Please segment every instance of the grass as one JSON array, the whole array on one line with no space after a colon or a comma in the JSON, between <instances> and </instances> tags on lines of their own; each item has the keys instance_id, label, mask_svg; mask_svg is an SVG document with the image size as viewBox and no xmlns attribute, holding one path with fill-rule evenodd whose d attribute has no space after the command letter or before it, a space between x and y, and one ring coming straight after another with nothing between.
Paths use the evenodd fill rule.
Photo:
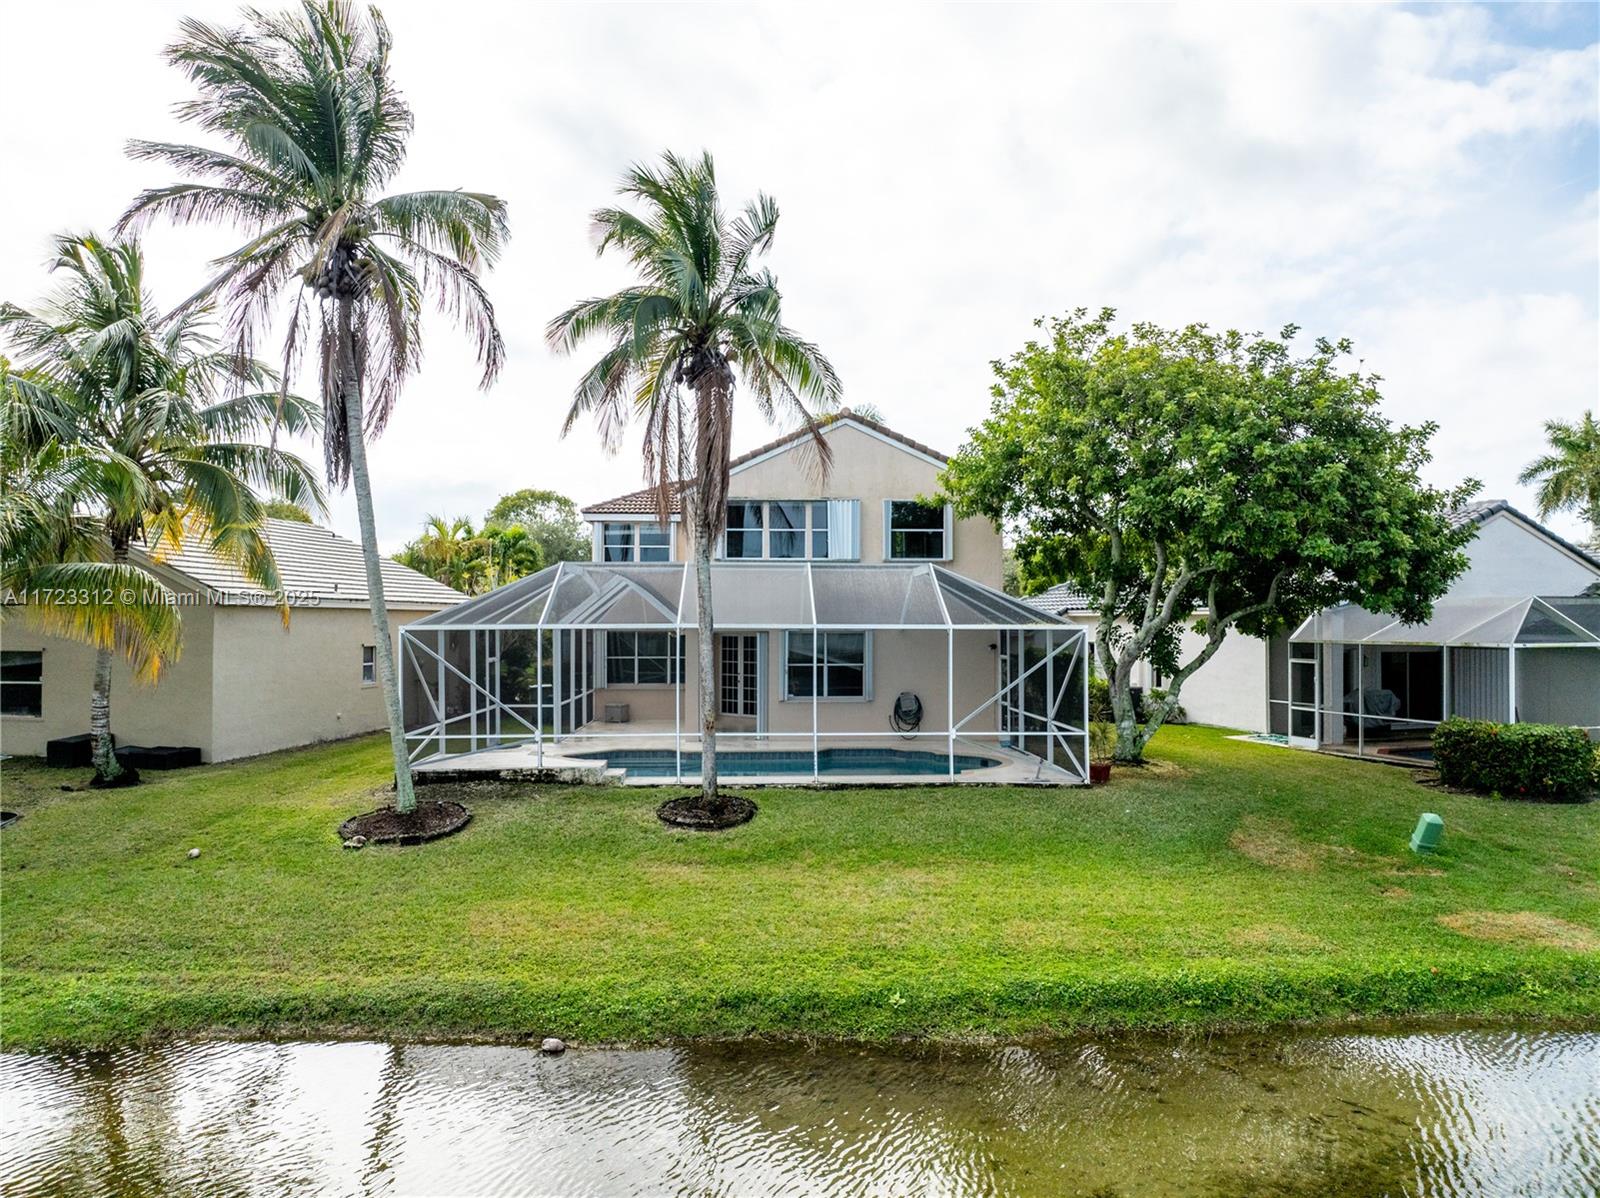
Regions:
<instances>
[{"instance_id":1,"label":"grass","mask_svg":"<svg viewBox=\"0 0 1600 1198\"><path fill-rule=\"evenodd\" d=\"M1213 1027L1392 1016L1590 1022L1600 1019L1600 805L1532 806L1421 788L1410 771L1231 741L1215 729L1171 728L1155 741L1160 768L1125 772L1095 791L958 788L764 792L754 823L716 836L665 831L651 814L660 791L544 788L470 798L476 816L464 834L419 848L342 851L333 831L341 818L380 802L388 747L372 738L160 776L131 791L63 793L83 776L12 761L3 766L4 806L26 815L0 835L0 1036L7 1046L92 1045L178 1032L518 1037L554 1034L581 1041L765 1034L1011 1036L1113 1026ZM1405 845L1419 811L1444 816L1443 852L1419 859Z\"/></svg>"}]
</instances>

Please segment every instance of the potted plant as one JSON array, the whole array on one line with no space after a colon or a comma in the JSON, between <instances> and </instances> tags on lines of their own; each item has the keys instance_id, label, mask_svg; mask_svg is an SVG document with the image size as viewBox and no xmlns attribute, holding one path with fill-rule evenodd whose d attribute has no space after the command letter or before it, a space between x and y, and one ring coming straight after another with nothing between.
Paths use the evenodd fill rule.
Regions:
<instances>
[{"instance_id":1,"label":"potted plant","mask_svg":"<svg viewBox=\"0 0 1600 1198\"><path fill-rule=\"evenodd\" d=\"M1116 730L1114 725L1106 721L1094 721L1089 724L1089 747L1090 759L1089 772L1091 784L1103 784L1109 781L1111 775L1112 759L1116 741Z\"/></svg>"}]
</instances>

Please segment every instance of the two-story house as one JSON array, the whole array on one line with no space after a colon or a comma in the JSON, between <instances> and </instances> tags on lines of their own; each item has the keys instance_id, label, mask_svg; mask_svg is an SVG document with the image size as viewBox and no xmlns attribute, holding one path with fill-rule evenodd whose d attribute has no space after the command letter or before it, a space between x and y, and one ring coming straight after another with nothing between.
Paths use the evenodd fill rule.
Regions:
<instances>
[{"instance_id":1,"label":"two-story house","mask_svg":"<svg viewBox=\"0 0 1600 1198\"><path fill-rule=\"evenodd\" d=\"M725 531L713 557L717 729L729 776L937 775L967 780L1076 781L1086 775L1086 659L1082 631L1003 594L1001 533L988 519L958 519L937 497L945 455L848 409L822 425L831 460L825 472L811 434L800 429L733 461ZM581 759L626 768L631 781L650 774L677 778L696 772L699 724L695 600L689 539L677 510L660 513L655 492L642 490L584 506L594 545L591 564L564 563L405 629L408 725L422 769L486 752L523 762L531 739L535 761Z\"/></svg>"},{"instance_id":2,"label":"two-story house","mask_svg":"<svg viewBox=\"0 0 1600 1198\"><path fill-rule=\"evenodd\" d=\"M935 562L991 588L1001 588L1003 551L999 530L985 517L955 520L948 505L925 502L926 497L937 494L946 456L885 426L846 410L822 426L833 457L826 475L821 474L813 437L801 429L736 458L732 464L726 532L715 553L719 561ZM586 506L581 515L592 526L593 561L608 563L685 561L691 548L674 503L666 525L660 524L656 493L648 488Z\"/></svg>"}]
</instances>

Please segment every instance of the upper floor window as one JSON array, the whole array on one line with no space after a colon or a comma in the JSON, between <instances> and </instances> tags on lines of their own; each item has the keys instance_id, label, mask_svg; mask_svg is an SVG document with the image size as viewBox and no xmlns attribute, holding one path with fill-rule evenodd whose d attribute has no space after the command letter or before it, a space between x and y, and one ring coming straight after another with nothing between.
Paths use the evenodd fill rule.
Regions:
<instances>
[{"instance_id":1,"label":"upper floor window","mask_svg":"<svg viewBox=\"0 0 1600 1198\"><path fill-rule=\"evenodd\" d=\"M671 528L657 523L619 523L607 522L602 524L601 535L602 561L617 563L640 562L667 562L671 560Z\"/></svg>"},{"instance_id":2,"label":"upper floor window","mask_svg":"<svg viewBox=\"0 0 1600 1198\"><path fill-rule=\"evenodd\" d=\"M827 559L830 555L830 505L828 501L773 500L769 501L734 501L729 503L724 558L737 560L760 559Z\"/></svg>"},{"instance_id":3,"label":"upper floor window","mask_svg":"<svg viewBox=\"0 0 1600 1198\"><path fill-rule=\"evenodd\" d=\"M38 717L42 715L42 651L22 651L8 650L0 653L0 714Z\"/></svg>"},{"instance_id":4,"label":"upper floor window","mask_svg":"<svg viewBox=\"0 0 1600 1198\"><path fill-rule=\"evenodd\" d=\"M949 542L948 510L944 505L928 504L913 500L890 500L885 502L885 559L890 560L946 560L950 557Z\"/></svg>"}]
</instances>

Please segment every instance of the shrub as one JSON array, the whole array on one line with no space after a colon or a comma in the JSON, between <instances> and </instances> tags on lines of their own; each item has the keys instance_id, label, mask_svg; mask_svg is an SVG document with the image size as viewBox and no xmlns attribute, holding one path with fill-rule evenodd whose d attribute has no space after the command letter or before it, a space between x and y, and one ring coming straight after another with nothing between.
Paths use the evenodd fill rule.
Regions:
<instances>
[{"instance_id":1,"label":"shrub","mask_svg":"<svg viewBox=\"0 0 1600 1198\"><path fill-rule=\"evenodd\" d=\"M1091 721L1114 721L1109 692L1109 681L1097 676L1091 676L1089 683L1089 712ZM1150 708L1156 703L1166 698L1167 692L1163 689L1153 688L1146 692L1134 687L1135 696L1135 719L1141 724L1147 720ZM1187 722L1186 710L1179 704L1167 718L1166 723L1182 724Z\"/></svg>"},{"instance_id":2,"label":"shrub","mask_svg":"<svg viewBox=\"0 0 1600 1198\"><path fill-rule=\"evenodd\" d=\"M1433 736L1434 758L1441 781L1446 785L1499 794L1508 798L1579 798L1594 785L1595 749L1580 728L1535 724L1509 724L1452 718L1438 725Z\"/></svg>"},{"instance_id":3,"label":"shrub","mask_svg":"<svg viewBox=\"0 0 1600 1198\"><path fill-rule=\"evenodd\" d=\"M1091 721L1109 722L1113 719L1108 680L1097 676L1092 676L1089 681L1088 688L1089 717Z\"/></svg>"},{"instance_id":4,"label":"shrub","mask_svg":"<svg viewBox=\"0 0 1600 1198\"><path fill-rule=\"evenodd\" d=\"M1186 711L1181 704L1176 704L1167 716L1165 722L1172 724L1184 724L1188 723ZM1167 690L1159 688L1153 688L1146 694L1146 703L1149 708L1167 700Z\"/></svg>"}]
</instances>

